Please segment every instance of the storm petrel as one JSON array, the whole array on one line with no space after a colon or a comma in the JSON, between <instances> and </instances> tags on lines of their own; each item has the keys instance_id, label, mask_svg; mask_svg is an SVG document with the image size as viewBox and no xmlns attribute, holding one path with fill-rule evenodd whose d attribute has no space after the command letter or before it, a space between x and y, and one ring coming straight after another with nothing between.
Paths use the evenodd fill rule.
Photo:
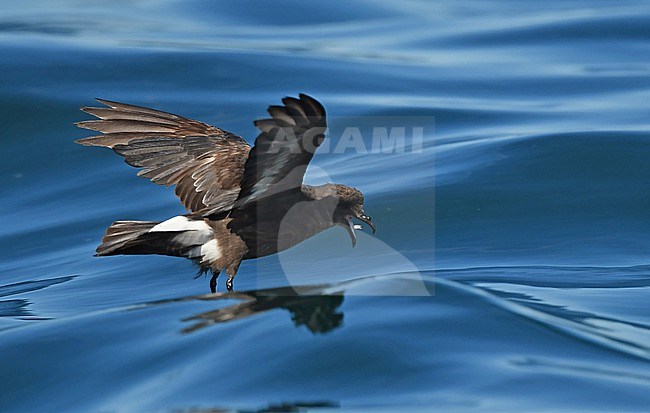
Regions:
<instances>
[{"instance_id":1,"label":"storm petrel","mask_svg":"<svg viewBox=\"0 0 650 413\"><path fill-rule=\"evenodd\" d=\"M242 137L210 125L176 115L148 108L99 99L107 107L86 107L81 109L99 119L79 122L77 126L102 133L75 141L81 145L107 147L123 157L127 164L142 169L137 173L157 184L175 187L175 193L190 213L159 222L143 221L116 221L108 228L96 255L101 256L124 254L157 254L189 258L198 264L201 272L211 271L210 288L215 293L218 274L224 269L228 275L227 290L232 291L234 278L242 260L266 256L289 248L325 230L338 225L346 228L354 246L356 242L354 218L366 223L375 231L375 226L363 210L364 196L359 190L345 185L330 183L318 186L303 185L303 177L316 149L324 142L327 125L325 109L316 99L301 93L298 98L284 97L282 106L269 106L271 118L254 121L260 132L252 149Z\"/></svg>"}]
</instances>

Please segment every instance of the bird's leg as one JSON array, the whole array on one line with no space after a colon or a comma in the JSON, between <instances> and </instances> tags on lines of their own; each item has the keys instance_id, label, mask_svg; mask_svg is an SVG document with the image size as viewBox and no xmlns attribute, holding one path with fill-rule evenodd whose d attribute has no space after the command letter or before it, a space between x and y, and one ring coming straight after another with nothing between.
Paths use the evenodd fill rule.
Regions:
<instances>
[{"instance_id":1,"label":"bird's leg","mask_svg":"<svg viewBox=\"0 0 650 413\"><path fill-rule=\"evenodd\" d=\"M242 261L237 261L226 268L229 277L226 283L226 287L229 292L233 292L233 281L238 269L241 262Z\"/></svg>"},{"instance_id":2,"label":"bird's leg","mask_svg":"<svg viewBox=\"0 0 650 413\"><path fill-rule=\"evenodd\" d=\"M216 293L217 281L220 271L218 271L212 270L212 276L210 280L210 289L212 293Z\"/></svg>"}]
</instances>

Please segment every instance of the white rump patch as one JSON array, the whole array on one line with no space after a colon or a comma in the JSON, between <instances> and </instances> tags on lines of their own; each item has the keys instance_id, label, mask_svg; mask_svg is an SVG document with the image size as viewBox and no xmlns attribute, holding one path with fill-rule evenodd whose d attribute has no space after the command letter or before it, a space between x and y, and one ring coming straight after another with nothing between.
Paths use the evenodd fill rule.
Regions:
<instances>
[{"instance_id":1,"label":"white rump patch","mask_svg":"<svg viewBox=\"0 0 650 413\"><path fill-rule=\"evenodd\" d=\"M169 232L192 231L205 231L212 233L211 227L202 220L190 220L184 216L177 216L160 223L149 230L149 232Z\"/></svg>"},{"instance_id":2,"label":"white rump patch","mask_svg":"<svg viewBox=\"0 0 650 413\"><path fill-rule=\"evenodd\" d=\"M173 242L178 244L192 247L187 253L187 258L201 258L202 262L213 263L221 257L222 253L216 240L212 229L204 220L191 220L184 216L177 216L158 224L149 230L149 232L177 232L180 234L173 236Z\"/></svg>"},{"instance_id":3,"label":"white rump patch","mask_svg":"<svg viewBox=\"0 0 650 413\"><path fill-rule=\"evenodd\" d=\"M213 234L202 231L184 231L176 234L172 239L174 244L179 244L185 246L197 246L190 251L199 248L205 243L212 239L213 239ZM192 256L189 258L194 258L197 253L191 252Z\"/></svg>"},{"instance_id":4,"label":"white rump patch","mask_svg":"<svg viewBox=\"0 0 650 413\"><path fill-rule=\"evenodd\" d=\"M212 239L204 244L200 248L200 254L202 257L202 261L211 263L214 262L222 256L221 251L219 247L216 239Z\"/></svg>"}]
</instances>

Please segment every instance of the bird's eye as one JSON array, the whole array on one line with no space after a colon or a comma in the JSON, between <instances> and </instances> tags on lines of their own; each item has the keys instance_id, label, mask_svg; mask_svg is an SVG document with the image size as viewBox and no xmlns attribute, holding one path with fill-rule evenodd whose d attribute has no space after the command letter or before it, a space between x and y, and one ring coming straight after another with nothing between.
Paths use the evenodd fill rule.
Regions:
<instances>
[{"instance_id":1,"label":"bird's eye","mask_svg":"<svg viewBox=\"0 0 650 413\"><path fill-rule=\"evenodd\" d=\"M323 142L325 138L325 135L323 134L319 134L314 137L314 141L313 141L315 146L320 146Z\"/></svg>"}]
</instances>

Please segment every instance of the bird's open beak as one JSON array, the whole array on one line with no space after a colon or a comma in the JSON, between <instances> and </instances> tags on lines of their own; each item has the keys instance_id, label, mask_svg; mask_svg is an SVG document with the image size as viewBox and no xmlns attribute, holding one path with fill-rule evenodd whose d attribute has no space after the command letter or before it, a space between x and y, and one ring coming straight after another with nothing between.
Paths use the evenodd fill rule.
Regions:
<instances>
[{"instance_id":1,"label":"bird's open beak","mask_svg":"<svg viewBox=\"0 0 650 413\"><path fill-rule=\"evenodd\" d=\"M346 219L348 224L345 229L347 229L352 242L352 246L355 247L357 242L355 232L353 232L357 229L361 229L361 225L355 225L352 220L354 218L358 219L363 222L367 224L372 228L373 234L376 232L376 226L371 222L371 218L362 211L356 216L347 215Z\"/></svg>"},{"instance_id":2,"label":"bird's open beak","mask_svg":"<svg viewBox=\"0 0 650 413\"><path fill-rule=\"evenodd\" d=\"M371 217L370 217L364 214L366 213L362 211L361 212L356 218L360 220L370 226L373 232L373 235L376 231L376 228L374 224L371 221Z\"/></svg>"}]
</instances>

